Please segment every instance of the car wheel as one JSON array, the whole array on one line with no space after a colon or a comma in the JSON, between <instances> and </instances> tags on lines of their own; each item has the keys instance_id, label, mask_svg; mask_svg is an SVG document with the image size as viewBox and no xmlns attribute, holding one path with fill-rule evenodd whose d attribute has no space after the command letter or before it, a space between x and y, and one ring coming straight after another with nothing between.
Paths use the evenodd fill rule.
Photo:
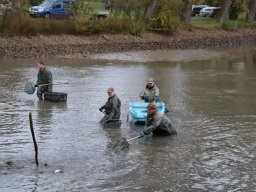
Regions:
<instances>
[{"instance_id":1,"label":"car wheel","mask_svg":"<svg viewBox=\"0 0 256 192\"><path fill-rule=\"evenodd\" d=\"M50 19L51 17L50 13L45 13L44 16L45 19Z\"/></svg>"}]
</instances>

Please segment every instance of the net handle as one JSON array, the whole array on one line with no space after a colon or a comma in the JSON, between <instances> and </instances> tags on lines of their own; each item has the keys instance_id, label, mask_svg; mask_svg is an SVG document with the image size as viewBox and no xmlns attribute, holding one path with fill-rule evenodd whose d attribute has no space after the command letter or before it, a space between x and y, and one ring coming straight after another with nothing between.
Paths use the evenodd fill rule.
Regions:
<instances>
[{"instance_id":1,"label":"net handle","mask_svg":"<svg viewBox=\"0 0 256 192\"><path fill-rule=\"evenodd\" d=\"M42 84L38 85L38 87L43 86L50 85L54 85L65 84L69 84L69 82L62 82L64 83L60 83L48 84L50 83L46 84Z\"/></svg>"},{"instance_id":2,"label":"net handle","mask_svg":"<svg viewBox=\"0 0 256 192\"><path fill-rule=\"evenodd\" d=\"M138 138L142 138L144 136L140 135L135 137L134 137L127 140L128 142L134 140Z\"/></svg>"},{"instance_id":3,"label":"net handle","mask_svg":"<svg viewBox=\"0 0 256 192\"><path fill-rule=\"evenodd\" d=\"M136 136L127 140L123 137L116 142L112 149L116 149L114 148L119 144L117 143L121 142L121 139L123 143L125 141L129 144L128 142L136 139L144 137L141 135L138 136Z\"/></svg>"}]
</instances>

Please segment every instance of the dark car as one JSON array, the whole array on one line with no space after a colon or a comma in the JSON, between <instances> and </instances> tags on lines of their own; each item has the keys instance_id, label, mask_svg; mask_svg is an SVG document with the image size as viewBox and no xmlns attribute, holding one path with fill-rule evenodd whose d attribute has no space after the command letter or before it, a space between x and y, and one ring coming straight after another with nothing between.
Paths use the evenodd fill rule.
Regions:
<instances>
[{"instance_id":1,"label":"dark car","mask_svg":"<svg viewBox=\"0 0 256 192\"><path fill-rule=\"evenodd\" d=\"M192 7L192 11L191 16L198 16L202 8L209 7L206 5L193 5Z\"/></svg>"}]
</instances>

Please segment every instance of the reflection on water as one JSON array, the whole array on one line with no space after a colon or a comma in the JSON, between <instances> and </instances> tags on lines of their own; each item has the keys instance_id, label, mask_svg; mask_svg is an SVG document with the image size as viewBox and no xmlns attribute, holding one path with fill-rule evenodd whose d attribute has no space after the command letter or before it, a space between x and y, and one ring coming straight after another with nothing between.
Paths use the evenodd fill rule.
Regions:
<instances>
[{"instance_id":1,"label":"reflection on water","mask_svg":"<svg viewBox=\"0 0 256 192\"><path fill-rule=\"evenodd\" d=\"M54 91L67 92L68 96L67 102L56 103L45 101L38 101L36 95L28 95L23 92L23 87L26 81L30 80L35 81L37 70L33 60L6 61L1 63L0 84L0 191L256 191L255 183L256 111L256 49L231 50L228 56L211 59L185 62L179 61L175 62L167 61L141 62L96 60L80 59L64 59L58 58L45 61L52 72L55 82L69 82L69 84L54 86ZM178 135L171 137L146 137L131 141L129 151L114 151L110 149L121 137L131 138L138 135L144 125L133 125L127 122L128 102L133 101L139 101L138 95L149 77L154 78L161 92L161 99L164 100L169 111L168 115L177 129ZM121 124L103 126L98 122L104 115L97 110L107 99L106 89L110 86L114 87L122 103ZM39 148L39 168L35 167L33 146L28 119L29 112L32 112L35 133ZM1 161L13 161L13 166L6 168L1 167ZM58 168L63 173L54 173Z\"/></svg>"}]
</instances>

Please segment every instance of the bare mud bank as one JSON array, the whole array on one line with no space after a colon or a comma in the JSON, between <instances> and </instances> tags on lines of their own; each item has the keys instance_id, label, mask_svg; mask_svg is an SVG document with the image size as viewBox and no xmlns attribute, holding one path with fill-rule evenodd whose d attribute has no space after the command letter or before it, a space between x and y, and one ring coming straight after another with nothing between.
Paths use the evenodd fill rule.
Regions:
<instances>
[{"instance_id":1,"label":"bare mud bank","mask_svg":"<svg viewBox=\"0 0 256 192\"><path fill-rule=\"evenodd\" d=\"M139 51L148 50L186 50L201 49L216 50L224 48L235 48L253 46L256 44L256 29L240 29L236 31L208 30L196 30L189 32L180 31L170 35L162 35L154 33L143 33L139 38L128 34L104 34L85 36L63 35L49 35L27 36L0 36L0 59L29 58L46 58L59 56L64 57L90 57L96 54L116 53L121 52Z\"/></svg>"}]
</instances>

